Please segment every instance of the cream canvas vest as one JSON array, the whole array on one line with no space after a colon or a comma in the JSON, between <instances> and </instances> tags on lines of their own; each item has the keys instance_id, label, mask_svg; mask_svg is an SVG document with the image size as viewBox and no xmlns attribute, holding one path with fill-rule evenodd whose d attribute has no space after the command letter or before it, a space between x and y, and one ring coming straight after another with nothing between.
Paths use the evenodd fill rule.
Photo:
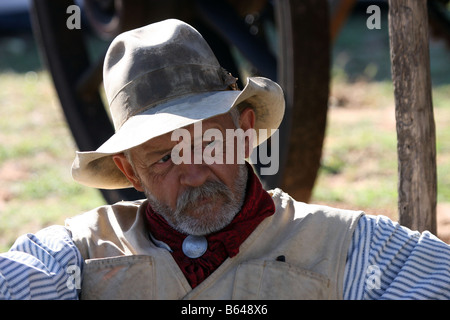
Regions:
<instances>
[{"instance_id":1,"label":"cream canvas vest","mask_svg":"<svg viewBox=\"0 0 450 320\"><path fill-rule=\"evenodd\" d=\"M84 259L81 299L343 299L343 278L348 249L354 229L362 212L342 210L297 202L278 188L270 192L276 207L275 214L265 219L243 243L237 256L228 259L198 286L192 289L170 253L164 246L153 242L145 227L145 214L146 201L124 202L109 206L104 206L67 220L66 227L71 231L73 239Z\"/></svg>"}]
</instances>

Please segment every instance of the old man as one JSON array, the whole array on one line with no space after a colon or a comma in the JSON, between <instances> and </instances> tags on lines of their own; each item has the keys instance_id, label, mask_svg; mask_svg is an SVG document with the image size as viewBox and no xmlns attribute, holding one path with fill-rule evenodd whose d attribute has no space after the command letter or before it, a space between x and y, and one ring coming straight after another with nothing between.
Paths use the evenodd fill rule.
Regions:
<instances>
[{"instance_id":1,"label":"old man","mask_svg":"<svg viewBox=\"0 0 450 320\"><path fill-rule=\"evenodd\" d=\"M450 299L450 247L429 233L413 232L384 217L297 202L280 189L265 191L248 161L253 148L263 142L278 128L284 113L283 91L274 81L259 77L249 78L245 87L239 90L233 77L222 68L202 36L187 23L170 19L121 34L111 43L104 62L104 84L116 133L95 151L77 153L72 170L74 179L87 186L108 189L133 187L146 195L146 200L118 203L98 208L67 220L66 226L54 226L19 238L10 250L0 256L0 297L8 299L364 299Z\"/></svg>"}]
</instances>

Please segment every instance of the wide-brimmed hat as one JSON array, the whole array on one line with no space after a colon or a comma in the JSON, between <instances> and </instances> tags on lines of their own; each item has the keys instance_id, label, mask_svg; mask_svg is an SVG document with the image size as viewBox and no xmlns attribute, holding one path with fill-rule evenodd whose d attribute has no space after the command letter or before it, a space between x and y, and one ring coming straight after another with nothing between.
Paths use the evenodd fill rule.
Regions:
<instances>
[{"instance_id":1,"label":"wide-brimmed hat","mask_svg":"<svg viewBox=\"0 0 450 320\"><path fill-rule=\"evenodd\" d=\"M260 77L249 77L243 90L232 90L235 86L236 80L220 66L214 54L204 39L193 27L179 20L170 19L120 34L112 42L106 54L103 73L104 87L116 133L95 151L78 152L72 166L72 176L79 183L100 189L116 189L132 187L131 184L114 163L112 156L142 144L153 138L206 119L228 112L245 101L254 109L256 116L255 124L256 134L261 129L269 129L268 137L272 129L278 129L284 114L284 95L279 85L268 79ZM264 139L255 139L259 145Z\"/></svg>"}]
</instances>

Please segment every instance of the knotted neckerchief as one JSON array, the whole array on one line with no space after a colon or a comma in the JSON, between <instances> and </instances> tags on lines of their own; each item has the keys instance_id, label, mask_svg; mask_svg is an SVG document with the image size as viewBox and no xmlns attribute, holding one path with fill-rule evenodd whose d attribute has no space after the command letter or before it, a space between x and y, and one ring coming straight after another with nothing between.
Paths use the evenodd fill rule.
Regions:
<instances>
[{"instance_id":1,"label":"knotted neckerchief","mask_svg":"<svg viewBox=\"0 0 450 320\"><path fill-rule=\"evenodd\" d=\"M149 230L154 238L167 244L172 249L172 256L185 276L192 288L196 287L199 284L218 268L228 257L232 258L239 253L239 247L262 221L275 212L275 208L274 203L270 195L263 189L260 181L253 171L250 165L248 165L248 179L244 203L240 211L228 226L217 232L206 236L208 247L206 252L200 258L190 258L185 255L182 250L182 244L187 235L179 232L171 227L162 216L154 212L150 205L147 206L146 215Z\"/></svg>"}]
</instances>

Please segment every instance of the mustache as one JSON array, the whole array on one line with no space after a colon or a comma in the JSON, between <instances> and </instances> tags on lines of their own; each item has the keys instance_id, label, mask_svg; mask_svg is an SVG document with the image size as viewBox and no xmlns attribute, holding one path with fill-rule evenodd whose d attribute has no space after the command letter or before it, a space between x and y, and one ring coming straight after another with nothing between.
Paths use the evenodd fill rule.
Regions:
<instances>
[{"instance_id":1,"label":"mustache","mask_svg":"<svg viewBox=\"0 0 450 320\"><path fill-rule=\"evenodd\" d=\"M204 184L198 187L189 187L178 197L176 211L181 212L187 209L195 208L201 200L206 199L212 200L222 198L232 201L233 199L233 194L229 188L226 185L219 181L206 181Z\"/></svg>"}]
</instances>

